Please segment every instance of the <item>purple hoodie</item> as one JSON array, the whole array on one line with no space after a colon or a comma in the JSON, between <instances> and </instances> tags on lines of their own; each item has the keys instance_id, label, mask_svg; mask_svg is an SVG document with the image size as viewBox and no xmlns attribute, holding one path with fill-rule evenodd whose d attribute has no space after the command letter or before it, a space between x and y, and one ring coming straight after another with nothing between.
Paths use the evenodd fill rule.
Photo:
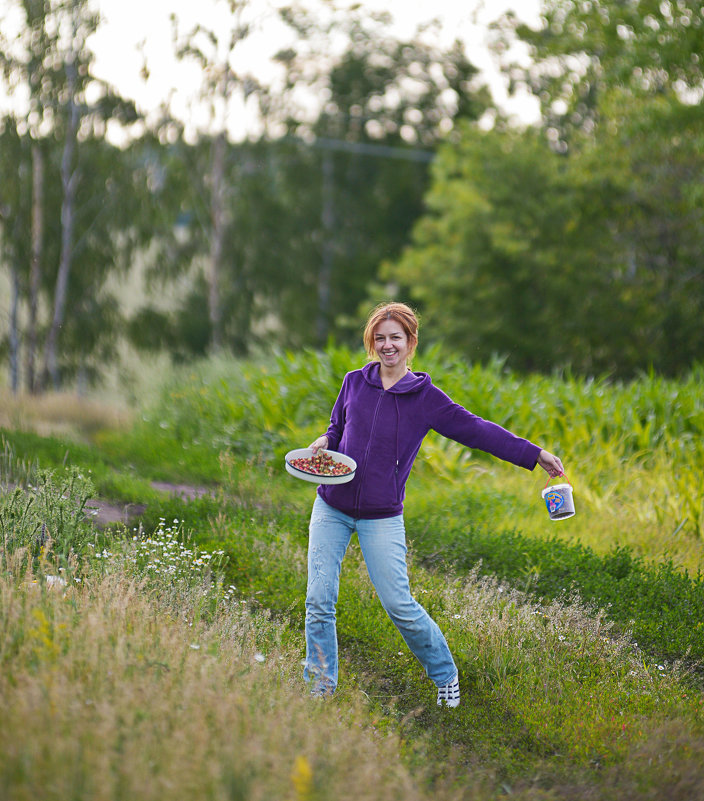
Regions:
<instances>
[{"instance_id":1,"label":"purple hoodie","mask_svg":"<svg viewBox=\"0 0 704 801\"><path fill-rule=\"evenodd\" d=\"M318 494L331 506L354 518L384 518L401 514L407 479L424 437L431 429L468 447L478 449L530 470L535 467L541 449L527 440L516 436L500 426L470 413L433 385L428 373L410 371L389 390L384 390L380 376L378 362L371 362L361 369L347 373L332 411L330 425L326 433L329 448L351 456L357 463L356 475L350 482L337 485L319 485Z\"/></svg>"}]
</instances>

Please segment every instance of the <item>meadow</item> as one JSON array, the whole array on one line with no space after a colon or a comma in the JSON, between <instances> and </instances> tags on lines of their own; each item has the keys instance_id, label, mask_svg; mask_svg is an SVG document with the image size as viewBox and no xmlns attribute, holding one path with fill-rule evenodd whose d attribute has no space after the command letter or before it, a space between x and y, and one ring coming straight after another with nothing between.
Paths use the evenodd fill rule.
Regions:
<instances>
[{"instance_id":1,"label":"meadow","mask_svg":"<svg viewBox=\"0 0 704 801\"><path fill-rule=\"evenodd\" d=\"M334 348L243 362L220 358L172 370L151 385L148 400L113 407L68 400L15 408L2 423L2 596L0 782L12 798L169 798L188 794L205 798L372 798L687 799L704 794L704 550L704 490L701 479L704 421L701 367L676 382L649 373L627 384L570 375L518 376L498 361L480 368L429 350L413 363L458 402L561 455L573 487L577 515L552 523L539 494L546 479L429 434L409 482L406 509L412 589L446 633L460 670L464 698L458 710L437 709L433 689L378 604L354 540L344 564L338 623L342 660L340 689L330 701L308 699L301 675L307 521L315 487L293 479L282 470L284 452L307 444L324 429L343 374L365 363L362 353ZM129 526L96 530L84 512L93 496L145 509ZM212 491L190 502L154 490L153 480L198 484Z\"/></svg>"}]
</instances>

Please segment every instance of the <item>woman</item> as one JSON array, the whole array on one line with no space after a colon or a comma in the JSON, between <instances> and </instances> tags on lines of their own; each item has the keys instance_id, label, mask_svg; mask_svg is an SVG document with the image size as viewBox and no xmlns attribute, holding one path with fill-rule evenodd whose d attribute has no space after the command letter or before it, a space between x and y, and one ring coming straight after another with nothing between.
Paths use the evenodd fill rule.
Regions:
<instances>
[{"instance_id":1,"label":"woman","mask_svg":"<svg viewBox=\"0 0 704 801\"><path fill-rule=\"evenodd\" d=\"M387 613L438 689L437 704L455 707L460 703L458 672L442 631L411 595L407 571L403 503L406 482L422 441L430 429L469 447L476 448L530 470L538 464L552 476L563 475L561 459L497 425L473 415L432 384L429 374L410 371L408 366L418 343L418 320L406 304L390 303L378 306L371 313L364 332L364 345L372 362L345 375L326 433L312 442L313 453L330 448L351 456L358 463L355 477L349 483L319 486L310 521L306 610L306 659L304 675L315 695L331 694L337 685L338 669L336 613L341 564L352 534L355 529L371 580Z\"/></svg>"}]
</instances>

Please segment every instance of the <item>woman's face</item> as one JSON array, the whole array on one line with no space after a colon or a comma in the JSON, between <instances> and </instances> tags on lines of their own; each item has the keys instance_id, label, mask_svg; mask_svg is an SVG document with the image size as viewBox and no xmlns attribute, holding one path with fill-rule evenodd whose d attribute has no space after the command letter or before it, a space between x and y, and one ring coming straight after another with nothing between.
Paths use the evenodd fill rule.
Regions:
<instances>
[{"instance_id":1,"label":"woman's face","mask_svg":"<svg viewBox=\"0 0 704 801\"><path fill-rule=\"evenodd\" d=\"M397 321L389 319L383 321L376 326L373 337L374 349L379 358L382 365L390 369L397 367L401 364L405 365L411 349L407 336L402 326Z\"/></svg>"}]
</instances>

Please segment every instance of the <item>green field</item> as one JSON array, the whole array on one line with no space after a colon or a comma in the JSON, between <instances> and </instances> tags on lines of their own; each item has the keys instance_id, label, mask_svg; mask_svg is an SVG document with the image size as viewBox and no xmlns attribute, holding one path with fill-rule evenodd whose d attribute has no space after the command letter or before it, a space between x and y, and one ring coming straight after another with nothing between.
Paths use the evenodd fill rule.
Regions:
<instances>
[{"instance_id":1,"label":"green field","mask_svg":"<svg viewBox=\"0 0 704 801\"><path fill-rule=\"evenodd\" d=\"M344 565L338 620L342 659L340 691L328 702L308 699L300 674L307 523L315 488L284 474L283 454L322 433L344 372L364 364L362 354L331 348L253 362L209 361L170 372L151 387L150 400L115 413L76 413L75 403L4 421L0 480L7 489L2 500L2 596L0 782L13 798L183 798L285 798L590 799L695 798L704 794L704 580L703 393L701 368L676 382L650 374L626 384L569 376L517 376L497 362L482 369L428 351L414 363L460 403L561 455L573 487L577 515L552 523L539 494L546 479L430 435L424 444L408 486L406 510L412 590L445 631L459 667L464 697L458 710L438 710L433 688L382 612L354 542ZM83 518L86 500L97 497L141 509L129 525L97 530ZM155 490L154 480L209 487L211 492L189 502Z\"/></svg>"}]
</instances>

